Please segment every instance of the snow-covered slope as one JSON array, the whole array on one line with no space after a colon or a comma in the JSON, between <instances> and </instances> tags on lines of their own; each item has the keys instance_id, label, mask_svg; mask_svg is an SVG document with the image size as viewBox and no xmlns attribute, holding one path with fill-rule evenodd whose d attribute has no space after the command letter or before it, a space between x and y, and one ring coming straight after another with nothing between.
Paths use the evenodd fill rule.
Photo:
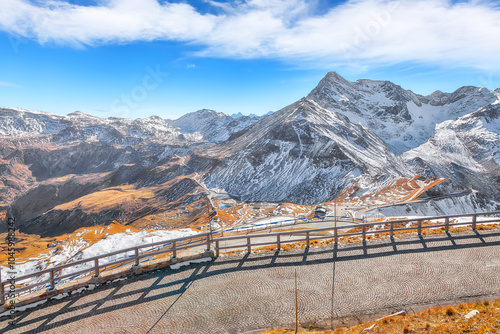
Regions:
<instances>
[{"instance_id":1,"label":"snow-covered slope","mask_svg":"<svg viewBox=\"0 0 500 334\"><path fill-rule=\"evenodd\" d=\"M56 133L69 126L71 122L65 119L66 117L39 111L31 111L20 109L8 108L0 108L0 137L13 137L30 136L44 134Z\"/></svg>"},{"instance_id":2,"label":"snow-covered slope","mask_svg":"<svg viewBox=\"0 0 500 334\"><path fill-rule=\"evenodd\" d=\"M308 96L323 107L346 115L354 123L359 123L371 129L391 147L395 153L400 154L425 142L433 133L435 124L467 114L498 100L500 94L485 88L469 87L461 87L453 93L444 93L437 91L425 97L404 89L399 86L387 81L375 81L363 79L351 82L331 71Z\"/></svg>"},{"instance_id":3,"label":"snow-covered slope","mask_svg":"<svg viewBox=\"0 0 500 334\"><path fill-rule=\"evenodd\" d=\"M233 118L223 113L220 113L213 110L206 109L202 109L195 112L184 115L178 119L170 121L172 125L179 128L181 132L186 133L198 132L203 130L207 125L212 124L215 126L220 126L224 124L227 124L233 120Z\"/></svg>"},{"instance_id":4,"label":"snow-covered slope","mask_svg":"<svg viewBox=\"0 0 500 334\"><path fill-rule=\"evenodd\" d=\"M407 163L417 167L419 172L428 175L432 174L451 178L454 184L467 188L473 188L487 194L500 194L500 105L498 101L469 114L461 117L454 121L450 120L436 125L434 136L422 145L403 154L403 158Z\"/></svg>"},{"instance_id":5,"label":"snow-covered slope","mask_svg":"<svg viewBox=\"0 0 500 334\"><path fill-rule=\"evenodd\" d=\"M10 109L2 108L0 112L0 137L32 138L49 136L47 140L57 143L70 142L100 142L106 144L131 145L139 143L146 139L158 142L168 142L172 144L188 144L190 140L180 135L180 131L171 126L167 121L155 115L145 119L129 119L112 117L105 119L75 111L65 116L36 111L19 109Z\"/></svg>"},{"instance_id":6,"label":"snow-covered slope","mask_svg":"<svg viewBox=\"0 0 500 334\"><path fill-rule=\"evenodd\" d=\"M170 230L149 230L138 231L132 228L120 233L112 232L116 229L116 225L109 225L103 228L97 227L86 228L67 236L66 240L58 242L35 257L18 261L16 265L16 271L18 276L22 276L31 274L61 265L128 248L154 242L189 236L198 233L190 229ZM88 262L73 267L64 269L58 273L56 277L87 269L92 270L93 262ZM134 252L129 252L116 255L99 260L102 264L111 263L115 261L134 254ZM22 282L25 284L38 282L46 280L49 277L35 277ZM0 266L2 277L7 277L7 267ZM96 243L91 241L97 239ZM140 251L148 250L145 248Z\"/></svg>"},{"instance_id":7,"label":"snow-covered slope","mask_svg":"<svg viewBox=\"0 0 500 334\"><path fill-rule=\"evenodd\" d=\"M463 87L452 93L435 92L427 96L418 95L391 82L366 80L351 82L334 73L328 73L308 97L267 116L228 115L205 109L185 115L173 121L154 116L142 119L101 118L79 112L62 116L43 112L17 109L0 109L0 206L8 207L15 198L20 199L42 182L74 175L110 174L105 180L115 186L135 184L138 188L164 184L175 179L205 181L208 187L223 189L233 196L247 201L291 202L309 204L331 200L346 189L356 191L357 198L373 196L402 177L412 178L419 174L425 177L450 178L451 182L444 182L433 188L437 195L473 189L492 199L500 196L500 123L498 119L500 90L492 91L485 88ZM42 191L32 198L45 198L44 210L58 204L49 192ZM54 217L35 211L35 215L54 222ZM108 187L96 175L98 186ZM86 188L90 192L100 187Z\"/></svg>"},{"instance_id":8,"label":"snow-covered slope","mask_svg":"<svg viewBox=\"0 0 500 334\"><path fill-rule=\"evenodd\" d=\"M464 214L468 213L494 211L500 209L500 202L491 201L476 193L470 193L470 194L459 196L453 196L446 198L442 198L411 203L407 203L386 207L382 207L364 212L364 216L387 217L401 217L420 216L420 217L441 215Z\"/></svg>"},{"instance_id":9,"label":"snow-covered slope","mask_svg":"<svg viewBox=\"0 0 500 334\"><path fill-rule=\"evenodd\" d=\"M245 201L289 201L299 203L315 203L332 199L346 185L359 179L368 177L374 180L378 177L398 177L408 172L401 160L393 154L383 141L372 132L361 125L351 123L346 117L323 108L314 102L307 99L303 99L267 117L243 135L222 146L218 146L207 153L213 157L217 157L221 160L210 173L207 179L208 186L227 190L229 194Z\"/></svg>"},{"instance_id":10,"label":"snow-covered slope","mask_svg":"<svg viewBox=\"0 0 500 334\"><path fill-rule=\"evenodd\" d=\"M231 116L211 110L204 109L191 113L189 113L176 120L170 121L171 124L179 129L184 134L189 134L210 143L218 143L242 134L246 130L259 121L260 117L253 115L249 116L245 116L240 113L233 116Z\"/></svg>"}]
</instances>

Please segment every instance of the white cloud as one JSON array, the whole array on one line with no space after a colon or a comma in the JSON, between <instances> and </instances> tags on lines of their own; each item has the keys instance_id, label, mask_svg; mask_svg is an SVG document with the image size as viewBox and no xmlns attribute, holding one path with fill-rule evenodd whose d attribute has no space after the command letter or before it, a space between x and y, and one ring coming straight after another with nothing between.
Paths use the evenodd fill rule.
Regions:
<instances>
[{"instance_id":1,"label":"white cloud","mask_svg":"<svg viewBox=\"0 0 500 334\"><path fill-rule=\"evenodd\" d=\"M26 1L20 0L3 0L0 6L0 27L9 32L26 37L37 39L42 43L48 42L65 43L84 45L94 45L106 43L127 42L160 39L190 41L201 39L211 30L219 18L209 15L202 15L196 12L194 8L186 4L180 3L167 3L161 6L156 0L111 0L100 6L82 6L72 5L62 1L45 1L43 7L33 5Z\"/></svg>"},{"instance_id":2,"label":"white cloud","mask_svg":"<svg viewBox=\"0 0 500 334\"><path fill-rule=\"evenodd\" d=\"M433 64L472 67L489 70L500 70L498 58L500 51L500 9L495 3L474 0L455 3L448 0L352 0L319 13L318 1L294 0L254 0L225 2L206 0L219 9L219 15L203 14L187 3L159 3L155 0L102 0L99 6L75 6L62 1L45 1L43 5L36 5L25 0L3 0L0 6L0 28L11 33L38 40L42 43L51 42L65 44L93 46L103 44L158 40L173 40L198 44L202 49L198 55L241 58L268 57L294 61L317 62L323 64L346 64L363 65L376 63L387 64L409 61Z\"/></svg>"},{"instance_id":3,"label":"white cloud","mask_svg":"<svg viewBox=\"0 0 500 334\"><path fill-rule=\"evenodd\" d=\"M8 82L0 81L0 86L13 87L19 87L19 86L13 83Z\"/></svg>"}]
</instances>

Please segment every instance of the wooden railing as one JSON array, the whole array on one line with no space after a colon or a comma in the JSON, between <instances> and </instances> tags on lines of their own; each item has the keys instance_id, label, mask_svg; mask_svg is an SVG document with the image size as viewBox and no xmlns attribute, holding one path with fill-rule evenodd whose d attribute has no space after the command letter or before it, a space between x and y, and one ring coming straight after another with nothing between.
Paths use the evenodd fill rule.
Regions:
<instances>
[{"instance_id":1,"label":"wooden railing","mask_svg":"<svg viewBox=\"0 0 500 334\"><path fill-rule=\"evenodd\" d=\"M141 259L172 252L172 257L176 257L178 251L201 246L205 246L206 250L210 250L211 244L210 233L204 233L181 238L171 239L124 249L81 260L68 263L26 275L15 277L14 276L12 282L8 276L6 281L0 276L0 305L5 303L5 300L37 289L49 285L49 291L55 289L56 283L68 278L93 273L93 277L98 277L101 269L127 262L133 262L133 266L138 266ZM76 271L67 274L56 276L56 274L64 269L78 266L87 263L94 263L91 267ZM18 285L22 284L22 281L35 277L41 277L49 275L47 279L20 287ZM125 253L125 257L105 264L100 263L100 259ZM144 248L152 248L151 251L140 252ZM135 252L131 257L126 254L130 252ZM155 251L154 247L158 247Z\"/></svg>"},{"instance_id":2,"label":"wooden railing","mask_svg":"<svg viewBox=\"0 0 500 334\"><path fill-rule=\"evenodd\" d=\"M412 219L407 219L384 221L380 222L360 223L335 227L328 227L313 229L270 233L266 233L238 236L223 237L214 239L216 256L219 256L220 250L233 249L237 248L242 249L246 248L247 252L251 252L252 248L256 246L276 246L277 250L281 249L282 244L289 243L306 242L305 247L310 247L310 242L314 240L334 239L334 243L338 243L338 239L348 237L361 236L364 242L369 234L374 234L387 233L393 239L395 232L416 230L420 236L424 229L434 229L444 227L444 232L449 232L449 227L471 225L472 230L476 230L478 224L500 222L500 217L496 217L488 219L477 220L477 216L499 215L500 211L489 212L451 215L441 216L423 217ZM444 220L443 224L435 224L423 225L423 222L433 220ZM222 242L243 240L246 242L239 244L234 244L222 246ZM407 223L412 223L416 221L416 226L406 227L395 227L396 224ZM454 222L449 222L455 218L466 218L470 216L470 221ZM359 228L360 232L339 233L339 230L349 230L349 229ZM252 242L252 240L265 238L269 239L275 237L275 240L263 242ZM299 236L295 239L283 240L283 236ZM320 232L330 232L331 230L334 234L316 235L313 234ZM383 227L381 229L375 228L378 226ZM388 228L382 229L388 225Z\"/></svg>"},{"instance_id":3,"label":"wooden railing","mask_svg":"<svg viewBox=\"0 0 500 334\"><path fill-rule=\"evenodd\" d=\"M9 279L3 281L0 275L0 304L4 304L6 300L24 293L48 286L48 290L54 290L57 282L79 275L92 273L96 278L99 274L100 270L127 262L133 262L133 266L138 266L142 259L171 252L174 259L180 250L204 246L204 251L209 251L213 247L216 256L219 256L221 250L232 249L242 249L251 252L254 247L275 245L278 251L284 243L305 242L305 247L310 247L310 242L316 240L333 239L336 244L340 238L356 236L361 236L364 241L369 234L388 233L392 239L395 232L416 230L420 236L424 229L444 228L447 233L450 227L457 226L471 225L472 230L476 230L478 224L500 222L500 217L494 217L478 220L480 216L500 215L500 211L427 217L356 224L292 231L241 235L213 238L214 234L207 233L157 242L129 248L73 262L15 278L15 286L11 286ZM89 262L93 263L92 267L57 276L56 274L67 268L78 266ZM19 283L32 277L42 277L48 274L48 279L18 287ZM100 259L125 253L125 257L105 264L100 263ZM423 223L430 220L444 220L445 223L425 225ZM397 227L396 224L416 222L416 226L406 227ZM470 221L450 222L455 218L470 218ZM360 232L338 233L342 230L347 230L357 228ZM298 236L294 239L283 240L284 236ZM233 242L238 240L244 240L243 244ZM140 252L145 248L152 248L152 250ZM333 223L333 220L324 220L325 223ZM134 252L134 255L128 256L128 252ZM325 235L317 233L331 232Z\"/></svg>"}]
</instances>

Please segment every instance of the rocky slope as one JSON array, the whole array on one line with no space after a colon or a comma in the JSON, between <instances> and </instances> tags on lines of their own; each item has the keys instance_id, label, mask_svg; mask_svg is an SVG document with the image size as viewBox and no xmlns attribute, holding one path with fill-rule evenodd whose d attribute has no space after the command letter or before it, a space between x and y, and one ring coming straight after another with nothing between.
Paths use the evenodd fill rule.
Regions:
<instances>
[{"instance_id":1,"label":"rocky slope","mask_svg":"<svg viewBox=\"0 0 500 334\"><path fill-rule=\"evenodd\" d=\"M485 212L498 210L498 204L477 193L470 193L468 194L462 194L458 196L452 196L425 200L409 203L403 203L390 206L385 206L364 212L366 217L400 217L419 216L423 217L428 216L449 215L456 214L465 214L473 212Z\"/></svg>"},{"instance_id":2,"label":"rocky slope","mask_svg":"<svg viewBox=\"0 0 500 334\"><path fill-rule=\"evenodd\" d=\"M415 179L424 184L438 184L425 192L434 196L475 191L479 194L464 199L471 208L479 198L490 208L500 193L499 89L493 91L483 88L463 87L452 93L435 92L427 96L418 95L389 82L365 80L350 82L335 73L329 73L307 97L267 116L231 116L204 109L171 121L155 116L143 119L101 118L79 112L62 116L44 112L16 109L0 109L0 217L7 210L19 219L19 228L23 231L45 235L71 232L79 227L110 223L114 220L138 227L200 227L218 212L213 206L210 193L227 193L238 201L291 202L313 205L347 195L353 204L369 199L384 203L383 193L391 193L391 186ZM401 198L407 196L403 186Z\"/></svg>"},{"instance_id":3,"label":"rocky slope","mask_svg":"<svg viewBox=\"0 0 500 334\"><path fill-rule=\"evenodd\" d=\"M307 99L303 99L269 116L240 137L207 152L209 156L220 159L215 168L211 170L207 178L207 186L226 189L229 194L244 201L288 201L305 204L311 204L329 200L335 196L345 187L362 178L368 178L374 182L378 178L399 177L407 173L401 160L393 154L383 141L368 129L358 124L351 123L347 117L325 109Z\"/></svg>"},{"instance_id":4,"label":"rocky slope","mask_svg":"<svg viewBox=\"0 0 500 334\"><path fill-rule=\"evenodd\" d=\"M449 177L457 187L476 189L483 194L487 194L491 197L497 197L500 193L500 103L495 102L457 119L443 122L437 125L434 135L422 145L403 154L403 158L408 164L416 167L418 172L425 175L439 175L443 177Z\"/></svg>"},{"instance_id":5,"label":"rocky slope","mask_svg":"<svg viewBox=\"0 0 500 334\"><path fill-rule=\"evenodd\" d=\"M216 143L237 137L243 133L260 120L260 117L254 115L252 116L245 116L238 114L231 116L211 110L204 109L183 116L176 120L170 121L171 124L179 129L183 134L190 134L196 138L202 139L210 143Z\"/></svg>"},{"instance_id":6,"label":"rocky slope","mask_svg":"<svg viewBox=\"0 0 500 334\"><path fill-rule=\"evenodd\" d=\"M444 93L437 91L427 96L418 95L388 81L359 80L355 82L351 82L343 78L336 73L330 72L307 97L323 107L347 116L354 123L360 123L372 130L390 146L397 155L424 143L433 133L435 125L443 121L463 116L500 99L500 93L483 88L473 87L462 87L451 93Z\"/></svg>"}]
</instances>

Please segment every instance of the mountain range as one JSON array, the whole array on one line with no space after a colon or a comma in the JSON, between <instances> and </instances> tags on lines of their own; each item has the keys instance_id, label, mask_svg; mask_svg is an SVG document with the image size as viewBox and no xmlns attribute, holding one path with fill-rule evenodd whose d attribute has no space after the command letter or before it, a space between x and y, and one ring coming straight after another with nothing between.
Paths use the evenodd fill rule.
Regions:
<instances>
[{"instance_id":1,"label":"mountain range","mask_svg":"<svg viewBox=\"0 0 500 334\"><path fill-rule=\"evenodd\" d=\"M313 205L337 199L349 189L350 199L366 197L404 178L449 179L426 191L425 196L441 196L473 193L478 209L496 207L500 188L500 90L464 86L451 93L435 92L427 96L418 95L388 81L358 80L353 83L330 71L308 96L278 111L261 116L226 115L206 108L171 121L154 116L145 119L101 118L75 111L65 116L44 112L9 108L0 109L0 211L17 217L21 231L47 236L70 232L80 227L121 221L139 227L160 225L175 228L199 224L218 214L210 193L217 189L238 202L288 202Z\"/></svg>"}]
</instances>

